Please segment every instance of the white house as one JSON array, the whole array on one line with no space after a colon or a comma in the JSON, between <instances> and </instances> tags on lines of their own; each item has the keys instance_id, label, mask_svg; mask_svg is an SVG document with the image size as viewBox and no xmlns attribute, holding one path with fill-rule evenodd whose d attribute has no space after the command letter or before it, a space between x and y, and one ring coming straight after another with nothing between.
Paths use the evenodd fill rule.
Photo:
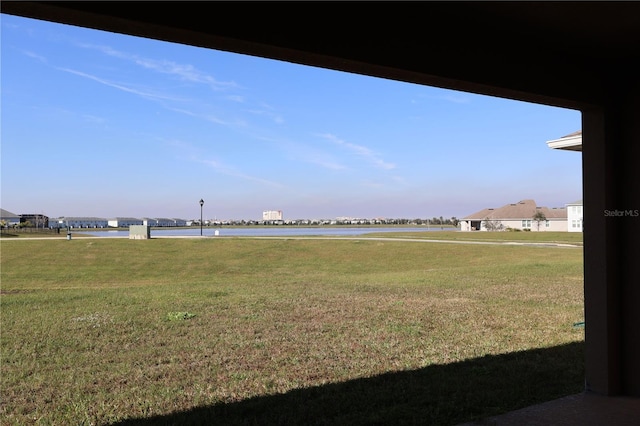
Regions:
<instances>
[{"instance_id":1,"label":"white house","mask_svg":"<svg viewBox=\"0 0 640 426\"><path fill-rule=\"evenodd\" d=\"M583 204L581 200L575 202L567 204L567 224L569 232L583 232Z\"/></svg>"},{"instance_id":2,"label":"white house","mask_svg":"<svg viewBox=\"0 0 640 426\"><path fill-rule=\"evenodd\" d=\"M516 203L508 204L498 208L486 208L463 218L460 221L460 227L461 231L481 231L515 229L520 230L528 230L536 232L553 231L567 231L567 208L554 208L542 207L536 206L535 200L523 200ZM542 213L545 219L537 221L533 218L538 213Z\"/></svg>"},{"instance_id":3,"label":"white house","mask_svg":"<svg viewBox=\"0 0 640 426\"><path fill-rule=\"evenodd\" d=\"M20 216L6 210L2 209L0 209L0 220L4 221L8 227L11 226L16 226L20 224Z\"/></svg>"},{"instance_id":4,"label":"white house","mask_svg":"<svg viewBox=\"0 0 640 426\"><path fill-rule=\"evenodd\" d=\"M177 218L173 218L171 219L176 227L182 227L187 226L187 221L183 219Z\"/></svg>"},{"instance_id":5,"label":"white house","mask_svg":"<svg viewBox=\"0 0 640 426\"><path fill-rule=\"evenodd\" d=\"M278 210L269 210L267 211L263 211L263 220L267 221L274 220L278 221L279 220L283 220L283 215L282 211Z\"/></svg>"},{"instance_id":6,"label":"white house","mask_svg":"<svg viewBox=\"0 0 640 426\"><path fill-rule=\"evenodd\" d=\"M135 218L119 217L115 217L117 218L109 219L108 222L108 226L111 227L128 227L132 225L144 225L143 220Z\"/></svg>"},{"instance_id":7,"label":"white house","mask_svg":"<svg viewBox=\"0 0 640 426\"><path fill-rule=\"evenodd\" d=\"M558 139L546 141L548 148L582 152L582 131L580 130L564 136ZM567 228L568 232L583 232L583 206L582 199L573 203L567 204Z\"/></svg>"}]
</instances>

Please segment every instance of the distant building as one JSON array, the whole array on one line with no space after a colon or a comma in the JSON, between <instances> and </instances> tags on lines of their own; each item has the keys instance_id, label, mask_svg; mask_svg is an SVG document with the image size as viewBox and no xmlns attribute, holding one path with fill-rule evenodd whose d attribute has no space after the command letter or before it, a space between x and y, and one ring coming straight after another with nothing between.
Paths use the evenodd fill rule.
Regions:
<instances>
[{"instance_id":1,"label":"distant building","mask_svg":"<svg viewBox=\"0 0 640 426\"><path fill-rule=\"evenodd\" d=\"M151 227L155 227L158 226L158 219L152 218L143 218L143 225Z\"/></svg>"},{"instance_id":2,"label":"distant building","mask_svg":"<svg viewBox=\"0 0 640 426\"><path fill-rule=\"evenodd\" d=\"M20 223L26 224L30 227L39 228L45 228L49 227L49 217L42 214L21 214L20 217Z\"/></svg>"},{"instance_id":3,"label":"distant building","mask_svg":"<svg viewBox=\"0 0 640 426\"><path fill-rule=\"evenodd\" d=\"M49 227L52 228L104 228L108 227L108 223L107 219L103 218L93 217L58 217L60 218L49 219Z\"/></svg>"},{"instance_id":4,"label":"distant building","mask_svg":"<svg viewBox=\"0 0 640 426\"><path fill-rule=\"evenodd\" d=\"M558 139L547 141L546 143L548 148L581 152L582 150L582 131L580 130L564 136ZM573 203L567 204L567 227L568 232L583 232L583 206L582 199Z\"/></svg>"},{"instance_id":5,"label":"distant building","mask_svg":"<svg viewBox=\"0 0 640 426\"><path fill-rule=\"evenodd\" d=\"M183 219L171 218L142 218L143 225L154 227L182 227L187 225L187 221Z\"/></svg>"},{"instance_id":6,"label":"distant building","mask_svg":"<svg viewBox=\"0 0 640 426\"><path fill-rule=\"evenodd\" d=\"M278 210L275 211L272 210L268 211L263 211L263 220L266 221L279 221L283 220L283 215L282 211Z\"/></svg>"},{"instance_id":7,"label":"distant building","mask_svg":"<svg viewBox=\"0 0 640 426\"><path fill-rule=\"evenodd\" d=\"M19 225L20 221L20 216L18 215L3 209L0 209L0 221L4 221L7 227L15 226Z\"/></svg>"},{"instance_id":8,"label":"distant building","mask_svg":"<svg viewBox=\"0 0 640 426\"><path fill-rule=\"evenodd\" d=\"M170 219L174 221L174 226L181 227L187 226L187 221L183 219L175 218Z\"/></svg>"},{"instance_id":9,"label":"distant building","mask_svg":"<svg viewBox=\"0 0 640 426\"><path fill-rule=\"evenodd\" d=\"M177 225L176 224L174 219L166 218L156 218L156 225L153 226L162 227L174 227Z\"/></svg>"},{"instance_id":10,"label":"distant building","mask_svg":"<svg viewBox=\"0 0 640 426\"><path fill-rule=\"evenodd\" d=\"M486 208L475 213L465 217L460 220L460 227L461 231L481 231L511 229L535 231L567 231L567 208L556 208L538 207L534 200L523 200L517 203L508 204L499 208ZM542 213L546 219L538 223L533 218L538 212Z\"/></svg>"},{"instance_id":11,"label":"distant building","mask_svg":"<svg viewBox=\"0 0 640 426\"><path fill-rule=\"evenodd\" d=\"M142 219L122 217L116 217L108 220L108 227L128 227L132 225L144 225L144 224Z\"/></svg>"},{"instance_id":12,"label":"distant building","mask_svg":"<svg viewBox=\"0 0 640 426\"><path fill-rule=\"evenodd\" d=\"M567 204L567 220L568 232L583 232L583 204L581 200L575 202Z\"/></svg>"}]
</instances>

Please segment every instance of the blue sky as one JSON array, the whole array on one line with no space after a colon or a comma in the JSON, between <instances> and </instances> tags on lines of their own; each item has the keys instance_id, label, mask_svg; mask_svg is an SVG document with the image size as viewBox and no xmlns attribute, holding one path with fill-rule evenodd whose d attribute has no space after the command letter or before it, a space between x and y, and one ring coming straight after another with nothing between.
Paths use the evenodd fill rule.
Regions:
<instances>
[{"instance_id":1,"label":"blue sky","mask_svg":"<svg viewBox=\"0 0 640 426\"><path fill-rule=\"evenodd\" d=\"M486 207L497 207L524 199L534 199L539 206L558 207L581 198L581 153L552 150L544 143L581 129L580 112L570 110L339 72L266 59L139 38L16 17L1 14L1 207L14 213L42 213L51 217L70 216L199 218L199 200L203 197L205 219L261 219L263 210L282 210L285 219L351 217L426 218L436 216L463 217Z\"/></svg>"}]
</instances>

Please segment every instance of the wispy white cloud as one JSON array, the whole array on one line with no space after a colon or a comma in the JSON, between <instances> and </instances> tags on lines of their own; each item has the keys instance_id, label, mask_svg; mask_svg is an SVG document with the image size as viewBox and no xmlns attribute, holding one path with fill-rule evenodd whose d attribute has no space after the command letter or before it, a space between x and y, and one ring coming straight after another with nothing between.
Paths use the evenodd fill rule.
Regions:
<instances>
[{"instance_id":1,"label":"wispy white cloud","mask_svg":"<svg viewBox=\"0 0 640 426\"><path fill-rule=\"evenodd\" d=\"M246 111L248 112L255 115L264 116L268 118L277 124L282 124L284 123L284 119L278 114L268 110L262 109L250 109Z\"/></svg>"},{"instance_id":2,"label":"wispy white cloud","mask_svg":"<svg viewBox=\"0 0 640 426\"><path fill-rule=\"evenodd\" d=\"M181 100L172 97L135 88L126 86L122 84L113 82L79 71L67 68L56 68L56 69L88 79L89 79L109 87L115 88L122 91L140 96L145 98L157 100L168 100L177 101Z\"/></svg>"},{"instance_id":3,"label":"wispy white cloud","mask_svg":"<svg viewBox=\"0 0 640 426\"><path fill-rule=\"evenodd\" d=\"M184 81L200 84L204 84L217 91L222 90L238 88L239 87L234 81L220 81L211 75L198 69L192 65L188 64L182 64L166 60L159 60L143 57L133 54L116 50L108 46L101 45L81 44L81 47L100 51L106 55L129 61L147 69L160 73L175 76Z\"/></svg>"},{"instance_id":4,"label":"wispy white cloud","mask_svg":"<svg viewBox=\"0 0 640 426\"><path fill-rule=\"evenodd\" d=\"M161 60L161 61L144 58L135 58L135 63L149 69L162 73L177 76L183 80L195 83L204 84L215 90L223 90L231 88L238 88L237 84L233 82L223 82L219 81L212 76L203 72L188 64L179 64L171 61Z\"/></svg>"},{"instance_id":5,"label":"wispy white cloud","mask_svg":"<svg viewBox=\"0 0 640 426\"><path fill-rule=\"evenodd\" d=\"M294 142L280 139L261 136L257 136L256 138L263 141L268 142L272 144L294 161L317 165L323 168L331 170L347 170L346 166L340 162L335 160L331 155L325 152L301 142Z\"/></svg>"},{"instance_id":6,"label":"wispy white cloud","mask_svg":"<svg viewBox=\"0 0 640 426\"><path fill-rule=\"evenodd\" d=\"M272 121L277 124L283 124L285 120L281 115L277 113L274 107L263 102L258 105L258 108L251 109L245 110L248 112L255 115L262 116L266 117Z\"/></svg>"},{"instance_id":7,"label":"wispy white cloud","mask_svg":"<svg viewBox=\"0 0 640 426\"><path fill-rule=\"evenodd\" d=\"M211 159L201 159L195 156L190 159L195 162L203 164L213 169L217 172L229 176L234 177L253 182L277 188L284 188L284 185L279 183L244 173L231 166L225 164L217 160Z\"/></svg>"},{"instance_id":8,"label":"wispy white cloud","mask_svg":"<svg viewBox=\"0 0 640 426\"><path fill-rule=\"evenodd\" d=\"M471 102L469 98L463 95L455 94L451 93L453 94L447 94L435 97L431 97L434 99L437 99L452 103L459 104L466 104Z\"/></svg>"},{"instance_id":9,"label":"wispy white cloud","mask_svg":"<svg viewBox=\"0 0 640 426\"><path fill-rule=\"evenodd\" d=\"M438 95L422 95L418 96L418 99L412 99L411 102L413 104L417 104L422 103L422 99L441 101L457 104L466 104L471 103L470 97L463 93L453 92L445 92Z\"/></svg>"},{"instance_id":10,"label":"wispy white cloud","mask_svg":"<svg viewBox=\"0 0 640 426\"><path fill-rule=\"evenodd\" d=\"M231 121L222 119L215 115L208 113L199 113L189 110L181 108L171 107L166 107L168 110L187 115L200 119L224 126L243 127L248 124L243 120L233 120Z\"/></svg>"},{"instance_id":11,"label":"wispy white cloud","mask_svg":"<svg viewBox=\"0 0 640 426\"><path fill-rule=\"evenodd\" d=\"M316 157L306 157L305 161L312 164L315 164L326 169L333 170L344 170L348 168L339 162L333 161L331 159Z\"/></svg>"},{"instance_id":12,"label":"wispy white cloud","mask_svg":"<svg viewBox=\"0 0 640 426\"><path fill-rule=\"evenodd\" d=\"M120 83L113 82L96 76L79 71L67 68L56 68L56 69L88 79L104 85L110 87L154 101L160 101L164 107L169 110L220 125L234 127L243 127L248 124L244 121L239 119L233 120L226 120L210 113L202 113L169 105L171 102L178 102L185 103L185 99L175 97L148 90L133 87Z\"/></svg>"},{"instance_id":13,"label":"wispy white cloud","mask_svg":"<svg viewBox=\"0 0 640 426\"><path fill-rule=\"evenodd\" d=\"M230 101L239 103L243 103L245 102L245 98L243 96L237 95L229 95L224 98Z\"/></svg>"},{"instance_id":14,"label":"wispy white cloud","mask_svg":"<svg viewBox=\"0 0 640 426\"><path fill-rule=\"evenodd\" d=\"M395 169L397 165L385 161L376 153L367 147L347 142L331 134L320 134L317 135L339 146L344 148L362 159L378 168L388 170Z\"/></svg>"},{"instance_id":15,"label":"wispy white cloud","mask_svg":"<svg viewBox=\"0 0 640 426\"><path fill-rule=\"evenodd\" d=\"M95 124L103 124L107 121L104 118L93 115L89 115L85 114L86 115L83 115L84 120L87 122Z\"/></svg>"},{"instance_id":16,"label":"wispy white cloud","mask_svg":"<svg viewBox=\"0 0 640 426\"><path fill-rule=\"evenodd\" d=\"M181 153L182 160L204 165L214 170L218 173L229 176L234 177L253 182L280 189L286 187L278 182L271 181L260 177L250 175L243 172L232 166L228 165L217 159L203 159L202 150L187 141L174 139L165 141L166 145L176 149L176 151Z\"/></svg>"},{"instance_id":17,"label":"wispy white cloud","mask_svg":"<svg viewBox=\"0 0 640 426\"><path fill-rule=\"evenodd\" d=\"M30 57L39 61L46 64L48 62L47 61L46 57L42 56L31 51L23 50L22 51L22 52L25 56Z\"/></svg>"}]
</instances>

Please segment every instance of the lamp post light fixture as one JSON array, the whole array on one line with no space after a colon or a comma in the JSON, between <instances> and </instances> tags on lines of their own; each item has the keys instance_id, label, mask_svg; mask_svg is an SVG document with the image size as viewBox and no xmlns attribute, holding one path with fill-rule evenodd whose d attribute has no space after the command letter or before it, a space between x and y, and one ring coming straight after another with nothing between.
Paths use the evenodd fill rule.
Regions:
<instances>
[{"instance_id":1,"label":"lamp post light fixture","mask_svg":"<svg viewBox=\"0 0 640 426\"><path fill-rule=\"evenodd\" d=\"M202 215L203 210L203 206L204 202L203 199L200 199L199 203L201 208L200 229L200 234L202 237L203 233L203 213Z\"/></svg>"}]
</instances>

